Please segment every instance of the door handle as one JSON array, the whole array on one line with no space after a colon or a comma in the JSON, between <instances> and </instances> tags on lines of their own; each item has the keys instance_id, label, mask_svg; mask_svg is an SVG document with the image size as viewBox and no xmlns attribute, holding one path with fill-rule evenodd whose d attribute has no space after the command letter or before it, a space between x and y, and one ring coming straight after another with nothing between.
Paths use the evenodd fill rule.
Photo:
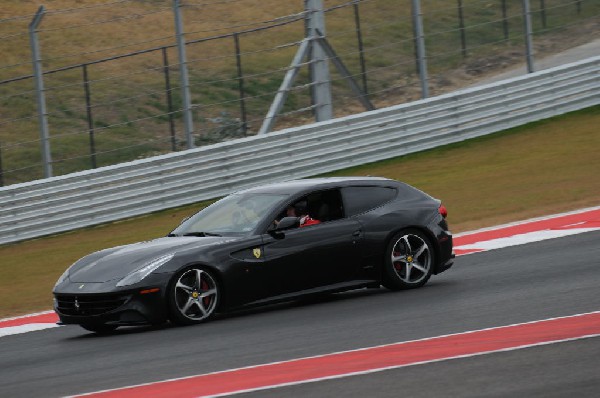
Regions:
<instances>
[{"instance_id":1,"label":"door handle","mask_svg":"<svg viewBox=\"0 0 600 398\"><path fill-rule=\"evenodd\" d=\"M360 230L356 230L358 231L354 231L352 235L354 237L360 237L362 235L362 231Z\"/></svg>"}]
</instances>

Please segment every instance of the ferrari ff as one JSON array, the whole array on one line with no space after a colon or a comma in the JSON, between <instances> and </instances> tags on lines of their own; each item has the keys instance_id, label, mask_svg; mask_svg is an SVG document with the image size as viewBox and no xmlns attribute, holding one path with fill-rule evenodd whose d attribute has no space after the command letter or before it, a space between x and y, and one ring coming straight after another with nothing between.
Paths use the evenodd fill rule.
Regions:
<instances>
[{"instance_id":1,"label":"ferrari ff","mask_svg":"<svg viewBox=\"0 0 600 398\"><path fill-rule=\"evenodd\" d=\"M157 239L98 251L79 260L64 272L54 287L54 308L60 319L59 324L77 324L88 330L102 333L111 331L120 326L171 323L182 325L204 322L219 312L268 303L292 300L309 295L339 292L352 289L385 287L392 290L417 288L424 285L431 277L450 268L453 263L452 235L446 221L447 211L440 201L405 183L383 178L367 177L306 179L272 184L236 192L217 201L184 221L168 235ZM314 222L302 223L308 217Z\"/></svg>"}]
</instances>

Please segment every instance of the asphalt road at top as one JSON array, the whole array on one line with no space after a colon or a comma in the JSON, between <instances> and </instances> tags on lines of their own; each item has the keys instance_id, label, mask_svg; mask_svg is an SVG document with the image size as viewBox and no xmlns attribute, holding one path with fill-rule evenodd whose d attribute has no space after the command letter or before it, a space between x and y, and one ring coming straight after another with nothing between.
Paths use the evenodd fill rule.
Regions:
<instances>
[{"instance_id":1,"label":"asphalt road at top","mask_svg":"<svg viewBox=\"0 0 600 398\"><path fill-rule=\"evenodd\" d=\"M65 327L0 338L0 397L51 397L82 393L283 360L537 320L600 310L600 231L459 257L454 267L446 273L433 278L425 288L411 291L366 290L335 295L329 299L312 303L279 305L221 317L207 324L188 327L138 328L125 329L110 336L95 336L76 326ZM341 396L347 397L454 396L600 396L600 337L575 341L421 365L370 374L245 394L254 397Z\"/></svg>"},{"instance_id":2,"label":"asphalt road at top","mask_svg":"<svg viewBox=\"0 0 600 398\"><path fill-rule=\"evenodd\" d=\"M574 47L559 53L540 58L534 55L534 71L539 71L566 64L583 60L600 54L600 39L596 39L579 46ZM527 74L527 64L523 62L516 66L509 67L507 70L485 78L475 83L476 86L495 82Z\"/></svg>"}]
</instances>

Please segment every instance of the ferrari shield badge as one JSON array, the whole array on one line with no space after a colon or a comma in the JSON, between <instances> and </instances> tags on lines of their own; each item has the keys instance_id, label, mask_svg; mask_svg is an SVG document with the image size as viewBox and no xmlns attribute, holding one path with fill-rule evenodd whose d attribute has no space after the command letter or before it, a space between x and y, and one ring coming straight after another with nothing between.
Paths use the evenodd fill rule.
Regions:
<instances>
[{"instance_id":1,"label":"ferrari shield badge","mask_svg":"<svg viewBox=\"0 0 600 398\"><path fill-rule=\"evenodd\" d=\"M259 248L254 248L253 250L253 254L255 257L255 258L259 259L261 256L261 249Z\"/></svg>"}]
</instances>

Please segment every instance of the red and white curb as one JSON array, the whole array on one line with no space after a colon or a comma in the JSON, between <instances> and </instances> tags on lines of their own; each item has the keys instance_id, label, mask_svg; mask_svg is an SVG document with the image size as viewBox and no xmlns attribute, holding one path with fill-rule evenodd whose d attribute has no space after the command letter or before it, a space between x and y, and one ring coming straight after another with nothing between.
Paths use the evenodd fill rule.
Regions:
<instances>
[{"instance_id":1,"label":"red and white curb","mask_svg":"<svg viewBox=\"0 0 600 398\"><path fill-rule=\"evenodd\" d=\"M463 255L534 242L592 231L600 230L600 206L591 208L539 218L454 235L454 251L458 256ZM54 312L49 311L15 318L0 319L0 337L57 327L55 323L59 320Z\"/></svg>"},{"instance_id":2,"label":"red and white curb","mask_svg":"<svg viewBox=\"0 0 600 398\"><path fill-rule=\"evenodd\" d=\"M366 374L416 365L520 349L596 337L600 336L600 311L584 314L479 330L359 349L291 360L222 371L84 394L79 396L106 398L114 397L125 398L133 397L178 398L218 397L308 383Z\"/></svg>"},{"instance_id":3,"label":"red and white curb","mask_svg":"<svg viewBox=\"0 0 600 398\"><path fill-rule=\"evenodd\" d=\"M17 334L57 327L56 323L58 318L54 311L48 311L12 318L0 319L0 337Z\"/></svg>"},{"instance_id":4,"label":"red and white curb","mask_svg":"<svg viewBox=\"0 0 600 398\"><path fill-rule=\"evenodd\" d=\"M600 206L560 214L487 228L455 235L453 240L454 250L457 255L462 255L519 245L593 231L600 230Z\"/></svg>"}]
</instances>

